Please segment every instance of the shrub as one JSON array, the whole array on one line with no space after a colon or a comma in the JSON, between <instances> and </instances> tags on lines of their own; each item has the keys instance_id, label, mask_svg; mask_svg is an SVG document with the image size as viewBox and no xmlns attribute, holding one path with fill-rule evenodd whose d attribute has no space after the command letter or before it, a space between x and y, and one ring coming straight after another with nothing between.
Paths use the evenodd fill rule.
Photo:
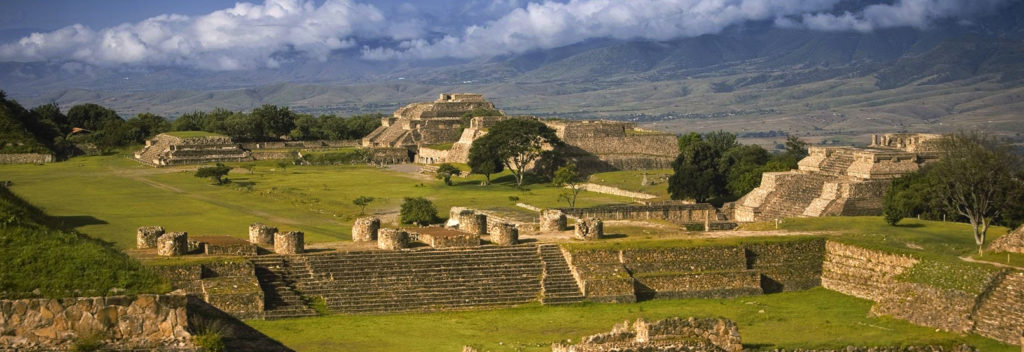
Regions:
<instances>
[{"instance_id":1,"label":"shrub","mask_svg":"<svg viewBox=\"0 0 1024 352\"><path fill-rule=\"evenodd\" d=\"M400 210L401 222L407 224L416 223L414 224L424 225L434 223L438 221L437 212L433 203L429 200L422 197L411 198L406 196Z\"/></svg>"},{"instance_id":2,"label":"shrub","mask_svg":"<svg viewBox=\"0 0 1024 352\"><path fill-rule=\"evenodd\" d=\"M221 352L226 351L226 346L221 335L216 332L203 333L205 334L195 335L193 338L195 344L207 352Z\"/></svg>"}]
</instances>

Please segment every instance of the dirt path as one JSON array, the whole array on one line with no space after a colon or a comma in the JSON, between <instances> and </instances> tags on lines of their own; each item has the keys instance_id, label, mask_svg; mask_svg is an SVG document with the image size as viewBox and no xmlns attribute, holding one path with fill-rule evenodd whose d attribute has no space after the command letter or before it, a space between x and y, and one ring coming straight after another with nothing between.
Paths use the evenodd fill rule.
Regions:
<instances>
[{"instance_id":1,"label":"dirt path","mask_svg":"<svg viewBox=\"0 0 1024 352\"><path fill-rule=\"evenodd\" d=\"M1024 268L1016 266L989 261L979 260L966 256L958 258L961 260L967 262L985 264L992 265L998 267L1012 269L1020 270L1024 270Z\"/></svg>"}]
</instances>

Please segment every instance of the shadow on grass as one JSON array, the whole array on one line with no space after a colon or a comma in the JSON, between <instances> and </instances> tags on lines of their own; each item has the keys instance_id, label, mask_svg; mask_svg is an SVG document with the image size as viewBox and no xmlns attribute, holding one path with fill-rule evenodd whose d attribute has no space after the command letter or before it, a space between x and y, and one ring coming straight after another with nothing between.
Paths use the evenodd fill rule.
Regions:
<instances>
[{"instance_id":1,"label":"shadow on grass","mask_svg":"<svg viewBox=\"0 0 1024 352\"><path fill-rule=\"evenodd\" d=\"M617 233L615 234L605 234L601 237L604 239L617 239L629 237L625 234L621 234Z\"/></svg>"},{"instance_id":2,"label":"shadow on grass","mask_svg":"<svg viewBox=\"0 0 1024 352\"><path fill-rule=\"evenodd\" d=\"M57 216L52 218L61 228L70 230L76 228L89 225L104 225L109 223L107 221L86 215L77 215L75 216Z\"/></svg>"},{"instance_id":3,"label":"shadow on grass","mask_svg":"<svg viewBox=\"0 0 1024 352\"><path fill-rule=\"evenodd\" d=\"M190 295L188 298L187 313L191 329L203 330L207 329L213 330L221 335L227 351L257 351L274 352L295 351L277 341L245 324L245 323L197 298ZM205 331L192 331L193 334L201 334Z\"/></svg>"},{"instance_id":4,"label":"shadow on grass","mask_svg":"<svg viewBox=\"0 0 1024 352\"><path fill-rule=\"evenodd\" d=\"M925 227L925 225L920 223L903 223L905 224L900 224L894 225L895 227L908 228L920 228Z\"/></svg>"}]
</instances>

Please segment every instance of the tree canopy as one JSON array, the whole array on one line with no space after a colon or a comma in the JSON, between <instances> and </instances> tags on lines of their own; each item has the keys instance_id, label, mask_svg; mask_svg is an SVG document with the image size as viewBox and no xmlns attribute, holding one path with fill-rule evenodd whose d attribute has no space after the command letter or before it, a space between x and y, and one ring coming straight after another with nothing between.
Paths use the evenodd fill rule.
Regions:
<instances>
[{"instance_id":1,"label":"tree canopy","mask_svg":"<svg viewBox=\"0 0 1024 352\"><path fill-rule=\"evenodd\" d=\"M494 145L496 139L488 138L478 138L471 146L469 153L468 163L472 173L485 175L484 185L489 184L491 174L500 172L504 170L504 164L497 150L497 146Z\"/></svg>"},{"instance_id":2,"label":"tree canopy","mask_svg":"<svg viewBox=\"0 0 1024 352\"><path fill-rule=\"evenodd\" d=\"M477 141L484 140L484 144L492 146L505 167L511 171L515 177L517 187L521 187L527 167L542 156L545 148L560 148L562 143L553 130L540 121L531 119L507 119L496 123L485 136L481 137Z\"/></svg>"},{"instance_id":3,"label":"tree canopy","mask_svg":"<svg viewBox=\"0 0 1024 352\"><path fill-rule=\"evenodd\" d=\"M199 168L194 175L195 177L204 178L211 178L218 185L224 184L227 179L225 177L230 171L232 167L227 166L222 163L218 163L214 166L204 167Z\"/></svg>"}]
</instances>

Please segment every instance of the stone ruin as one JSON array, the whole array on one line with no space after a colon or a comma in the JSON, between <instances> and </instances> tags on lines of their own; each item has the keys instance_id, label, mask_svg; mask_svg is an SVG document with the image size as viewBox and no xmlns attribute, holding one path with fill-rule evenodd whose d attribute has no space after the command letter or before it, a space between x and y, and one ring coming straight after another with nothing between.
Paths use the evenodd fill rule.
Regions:
<instances>
[{"instance_id":1,"label":"stone ruin","mask_svg":"<svg viewBox=\"0 0 1024 352\"><path fill-rule=\"evenodd\" d=\"M258 223L254 223L249 226L249 239L250 243L258 245L274 245L274 234L278 232L278 228Z\"/></svg>"},{"instance_id":2,"label":"stone ruin","mask_svg":"<svg viewBox=\"0 0 1024 352\"><path fill-rule=\"evenodd\" d=\"M148 249L157 248L158 238L165 233L165 229L161 226L144 226L137 229L137 249Z\"/></svg>"},{"instance_id":3,"label":"stone ruin","mask_svg":"<svg viewBox=\"0 0 1024 352\"><path fill-rule=\"evenodd\" d=\"M995 252L1007 252L1024 254L1024 225L1023 225L1012 231L992 242L990 246L989 250Z\"/></svg>"},{"instance_id":4,"label":"stone ruin","mask_svg":"<svg viewBox=\"0 0 1024 352\"><path fill-rule=\"evenodd\" d=\"M459 139L462 115L475 109L496 110L495 106L486 100L479 94L441 94L439 98L433 102L412 103L395 111L392 117L385 117L381 119L381 126L362 139L363 147L383 148L410 147L442 143L452 143Z\"/></svg>"},{"instance_id":5,"label":"stone ruin","mask_svg":"<svg viewBox=\"0 0 1024 352\"><path fill-rule=\"evenodd\" d=\"M197 236L192 239L199 244L198 250L202 253L208 255L252 256L257 255L257 249L256 244L250 242L243 239L225 235L217 236Z\"/></svg>"},{"instance_id":6,"label":"stone ruin","mask_svg":"<svg viewBox=\"0 0 1024 352\"><path fill-rule=\"evenodd\" d=\"M409 235L406 231L399 229L383 228L378 231L377 243L379 249L388 250L398 250L408 248L410 240Z\"/></svg>"},{"instance_id":7,"label":"stone ruin","mask_svg":"<svg viewBox=\"0 0 1024 352\"><path fill-rule=\"evenodd\" d=\"M368 242L377 240L378 233L381 223L380 219L375 217L360 217L355 220L352 229L352 240L355 242Z\"/></svg>"},{"instance_id":8,"label":"stone ruin","mask_svg":"<svg viewBox=\"0 0 1024 352\"><path fill-rule=\"evenodd\" d=\"M188 251L188 241L186 232L173 232L164 234L158 237L157 242L157 254L160 256L180 256L185 255Z\"/></svg>"},{"instance_id":9,"label":"stone ruin","mask_svg":"<svg viewBox=\"0 0 1024 352\"><path fill-rule=\"evenodd\" d=\"M892 179L919 170L923 165L938 159L937 149L941 136L932 134L886 134L872 136L872 145L867 148L809 146L809 156L800 161L798 170L763 173L760 186L733 203L733 219L741 222L762 221L788 217L799 217L880 215L882 210L882 199Z\"/></svg>"},{"instance_id":10,"label":"stone ruin","mask_svg":"<svg viewBox=\"0 0 1024 352\"><path fill-rule=\"evenodd\" d=\"M299 231L290 231L285 233L277 232L274 236L274 252L280 254L299 254L304 253L304 233Z\"/></svg>"},{"instance_id":11,"label":"stone ruin","mask_svg":"<svg viewBox=\"0 0 1024 352\"><path fill-rule=\"evenodd\" d=\"M561 210L553 209L540 211L540 223L539 227L541 232L558 232L568 230L567 217Z\"/></svg>"},{"instance_id":12,"label":"stone ruin","mask_svg":"<svg viewBox=\"0 0 1024 352\"><path fill-rule=\"evenodd\" d=\"M488 230L490 241L493 244L501 246L509 246L518 244L519 232L517 228L514 224L504 223L494 223Z\"/></svg>"},{"instance_id":13,"label":"stone ruin","mask_svg":"<svg viewBox=\"0 0 1024 352\"><path fill-rule=\"evenodd\" d=\"M691 317L687 319L675 317L650 323L641 318L632 323L628 321L615 325L611 332L582 337L580 344L572 345L558 343L552 344L552 352L655 352L696 351L739 352L743 350L740 334L736 323L728 319L698 318Z\"/></svg>"},{"instance_id":14,"label":"stone ruin","mask_svg":"<svg viewBox=\"0 0 1024 352\"><path fill-rule=\"evenodd\" d=\"M408 235L410 241L417 241L422 242L434 248L474 247L480 246L480 237L478 234L465 232L442 227L420 227L418 228L409 228L403 229Z\"/></svg>"},{"instance_id":15,"label":"stone ruin","mask_svg":"<svg viewBox=\"0 0 1024 352\"><path fill-rule=\"evenodd\" d=\"M603 229L603 224L602 220L595 218L585 218L577 220L574 231L575 238L581 240L595 240L600 239L604 236Z\"/></svg>"},{"instance_id":16,"label":"stone ruin","mask_svg":"<svg viewBox=\"0 0 1024 352\"><path fill-rule=\"evenodd\" d=\"M240 144L233 142L230 137L216 135L193 137L178 137L170 134L162 133L146 141L144 148L134 154L134 160L141 163L158 167L162 166L224 162L241 162L254 160L250 152L241 148Z\"/></svg>"},{"instance_id":17,"label":"stone ruin","mask_svg":"<svg viewBox=\"0 0 1024 352\"><path fill-rule=\"evenodd\" d=\"M465 232L478 235L483 235L487 234L487 216L484 214L478 213L472 210L464 209L458 213L458 229Z\"/></svg>"}]
</instances>

